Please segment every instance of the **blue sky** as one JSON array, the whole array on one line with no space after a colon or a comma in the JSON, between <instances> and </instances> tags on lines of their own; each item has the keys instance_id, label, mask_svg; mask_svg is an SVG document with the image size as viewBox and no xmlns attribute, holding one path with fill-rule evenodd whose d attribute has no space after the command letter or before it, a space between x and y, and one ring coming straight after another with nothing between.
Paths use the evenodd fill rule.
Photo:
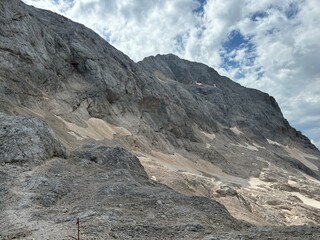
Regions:
<instances>
[{"instance_id":1,"label":"blue sky","mask_svg":"<svg viewBox=\"0 0 320 240\"><path fill-rule=\"evenodd\" d=\"M159 54L173 53L183 58L204 63L216 69L220 74L225 75L245 86L259 89L275 97L279 104L285 116L293 126L305 133L320 149L320 42L320 5L318 0L241 0L152 0L107 0L23 0L27 3L57 12L94 30L117 48L128 55L137 62L147 56Z\"/></svg>"}]
</instances>

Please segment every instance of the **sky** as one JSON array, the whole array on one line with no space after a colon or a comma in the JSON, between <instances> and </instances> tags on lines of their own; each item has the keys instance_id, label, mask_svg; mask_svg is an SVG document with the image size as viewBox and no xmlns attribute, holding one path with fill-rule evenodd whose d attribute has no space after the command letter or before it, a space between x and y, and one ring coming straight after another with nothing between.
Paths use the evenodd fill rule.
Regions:
<instances>
[{"instance_id":1,"label":"sky","mask_svg":"<svg viewBox=\"0 0 320 240\"><path fill-rule=\"evenodd\" d=\"M284 115L293 127L303 132L320 150L320 0L187 0L22 0L27 4L59 13L94 30L107 41L135 61L139 61L150 55L173 53L185 59L204 63L216 69L221 75L225 75L244 86L261 90L275 97L281 108Z\"/></svg>"}]
</instances>

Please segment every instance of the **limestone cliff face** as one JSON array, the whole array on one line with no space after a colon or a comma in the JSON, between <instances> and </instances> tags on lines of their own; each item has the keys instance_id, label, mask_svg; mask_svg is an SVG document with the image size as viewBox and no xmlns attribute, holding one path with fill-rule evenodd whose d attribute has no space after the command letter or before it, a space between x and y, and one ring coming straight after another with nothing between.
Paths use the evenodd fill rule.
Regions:
<instances>
[{"instance_id":1,"label":"limestone cliff face","mask_svg":"<svg viewBox=\"0 0 320 240\"><path fill-rule=\"evenodd\" d=\"M248 225L234 219L216 200L224 204L231 213L238 218L256 224L281 224L320 223L320 213L313 209L320 199L317 182L320 178L320 153L310 141L285 120L275 99L267 94L256 90L243 87L203 64L187 61L170 54L146 58L137 64L89 29L51 12L30 7L17 0L0 2L0 109L2 122L0 156L5 164L0 173L8 172L8 176L0 175L0 193L7 193L0 206L6 210L2 217L14 222L18 221L12 213L14 207L9 201L10 197L24 209L25 218L32 215L37 207L50 208L42 219L47 219L56 207L73 209L62 214L65 218L81 214L89 221L87 227L98 219L100 225L107 217L111 223L101 231L110 233L111 229L124 238L141 234L147 239L163 230L168 238L173 236L182 238L203 236L219 225L216 218L212 218L199 203L208 204L210 211L226 219L225 229L248 229ZM94 205L94 213L81 203L79 193L80 186L87 189L82 197ZM168 208L174 209L170 217L180 220L176 226L173 220L166 225ZM181 193L205 197L185 197L154 181L164 184ZM145 206L149 213L145 220L139 212ZM69 182L71 175L78 187L74 191ZM132 200L134 205L119 197L122 193ZM100 198L107 196L110 202L104 206ZM184 217L187 211L198 225ZM9 143L24 145L19 151ZM14 180L19 174L26 185ZM119 202L120 213L115 210L114 202ZM134 222L144 225L136 231ZM67 200L70 196L80 207ZM274 197L264 193L273 190ZM130 221L119 223L130 215ZM15 171L17 162L23 164ZM50 195L45 196L45 191L53 191ZM76 171L83 171L80 178ZM127 205L121 213L122 204ZM0 230L9 227L0 225ZM22 117L18 115L28 115L33 117ZM152 226L152 219L158 223ZM16 130L20 137L13 135ZM45 229L49 226L44 220ZM105 180L111 187L104 185Z\"/></svg>"},{"instance_id":2,"label":"limestone cliff face","mask_svg":"<svg viewBox=\"0 0 320 240\"><path fill-rule=\"evenodd\" d=\"M150 57L137 64L107 43L91 30L55 14L25 6L18 1L4 1L2 5L1 32L1 97L12 104L47 110L60 115L74 113L83 101L87 102L87 109L90 116L104 118L109 121L120 122L134 128L143 123L142 134L146 131L157 131L167 140L171 137L176 138L188 134L185 126L196 125L200 128L212 132L224 131L225 128L238 127L252 138L256 138L265 143L267 138L279 141L284 145L297 145L315 149L311 142L293 129L283 117L275 99L257 90L245 88L225 77L220 76L215 70L202 64L189 62L172 55ZM196 135L191 131L190 135ZM186 136L191 138L196 136Z\"/></svg>"},{"instance_id":3,"label":"limestone cliff face","mask_svg":"<svg viewBox=\"0 0 320 240\"><path fill-rule=\"evenodd\" d=\"M180 59L179 57L170 54L168 55L158 55L154 57L148 57L139 63L144 69L152 73L161 81L171 80L179 82L179 86L186 91L181 94L179 90L175 92L183 99L182 103L187 115L184 119L190 120L204 128L213 128L218 125L217 131L222 131L226 127L237 127L247 134L251 137L266 142L266 138L273 139L277 139L285 145L290 145L296 143L305 147L315 149L315 148L305 136L303 136L290 126L286 119L284 119L280 109L275 99L267 94L257 90L245 88L225 77L220 75L213 69L203 64Z\"/></svg>"}]
</instances>

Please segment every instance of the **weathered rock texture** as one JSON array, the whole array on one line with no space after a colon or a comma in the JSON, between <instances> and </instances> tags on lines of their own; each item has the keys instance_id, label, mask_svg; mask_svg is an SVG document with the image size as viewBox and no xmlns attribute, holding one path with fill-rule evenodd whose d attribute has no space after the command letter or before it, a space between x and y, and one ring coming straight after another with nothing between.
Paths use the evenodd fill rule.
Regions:
<instances>
[{"instance_id":1,"label":"weathered rock texture","mask_svg":"<svg viewBox=\"0 0 320 240\"><path fill-rule=\"evenodd\" d=\"M319 239L320 207L319 184L320 153L308 139L289 125L274 98L257 90L245 88L225 77L221 76L213 69L202 64L183 60L173 55L157 55L136 63L107 43L95 33L83 26L56 14L28 6L17 0L2 0L0 4L0 133L1 140L0 153L0 218L0 237L6 239L18 238L35 239L63 239L74 233L74 220L80 217L84 237L96 239L216 239L248 239L252 238ZM288 227L284 226L308 224L311 226ZM260 225L279 225L266 228Z\"/></svg>"},{"instance_id":2,"label":"weathered rock texture","mask_svg":"<svg viewBox=\"0 0 320 240\"><path fill-rule=\"evenodd\" d=\"M148 57L138 63L146 70L153 73L159 80L164 82L173 80L182 84L175 84L174 88L178 88L174 93L178 95L181 100L182 107L185 111L185 115L180 114L182 125L186 124L190 127L190 120L202 129L217 132L221 131L225 127L237 127L250 138L266 143L266 138L273 139L281 142L285 145L294 145L295 142L308 148L316 149L306 137L292 128L283 116L279 107L275 99L267 94L254 89L250 89L243 87L227 78L219 75L215 70L203 64L180 59L176 56L170 54L168 55L158 55L155 57ZM178 115L172 110L167 118L173 116ZM161 96L162 99L167 96ZM168 101L172 100L169 97Z\"/></svg>"},{"instance_id":3,"label":"weathered rock texture","mask_svg":"<svg viewBox=\"0 0 320 240\"><path fill-rule=\"evenodd\" d=\"M49 128L47 124L39 119L34 117L10 116L0 112L0 162L8 162L44 159L48 159L54 157L63 157L65 154L65 149L56 137L51 128Z\"/></svg>"}]
</instances>

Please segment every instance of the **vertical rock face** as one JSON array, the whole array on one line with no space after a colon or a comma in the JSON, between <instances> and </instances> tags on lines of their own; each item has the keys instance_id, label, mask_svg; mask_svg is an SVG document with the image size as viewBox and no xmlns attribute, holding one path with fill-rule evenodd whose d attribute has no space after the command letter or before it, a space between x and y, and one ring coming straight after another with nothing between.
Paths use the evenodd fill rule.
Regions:
<instances>
[{"instance_id":1,"label":"vertical rock face","mask_svg":"<svg viewBox=\"0 0 320 240\"><path fill-rule=\"evenodd\" d=\"M309 239L301 233L310 230L313 239L318 239L320 231L318 227L278 229L279 237L271 226L265 233L259 228L235 219L229 213L238 218L259 225L292 225L308 223L320 224L319 206L320 154L307 138L292 128L284 118L275 99L267 94L257 90L245 88L225 77L221 76L213 69L203 64L187 61L170 54L146 58L137 64L107 43L91 30L56 14L28 6L17 0L0 2L0 207L0 218L5 220L0 225L0 238L30 237L37 239L50 238L49 232L62 239L71 234L68 227L77 217L81 218L84 236L102 238L106 236L124 239L200 239L208 235L208 239L221 236L225 239L234 239L239 236L263 239L267 235L281 238L285 235L299 235L301 239ZM52 233L50 221L57 223Z\"/></svg>"},{"instance_id":2,"label":"vertical rock face","mask_svg":"<svg viewBox=\"0 0 320 240\"><path fill-rule=\"evenodd\" d=\"M262 140L275 138L286 144L296 141L308 148L315 148L310 141L292 128L284 118L278 105L275 99L267 94L254 89L250 89L243 87L227 78L219 75L215 70L203 64L187 61L171 54L167 55L158 55L154 57L148 57L139 63L146 71L150 72L160 80L164 82L172 80L181 83L180 86L186 90L184 91L189 93L190 99L183 100L184 108L188 114L188 118L205 127L214 127L211 125L218 124L227 127L232 127L237 126L247 133L252 137L260 138ZM188 98L187 94L182 95L181 97Z\"/></svg>"},{"instance_id":3,"label":"vertical rock face","mask_svg":"<svg viewBox=\"0 0 320 240\"><path fill-rule=\"evenodd\" d=\"M186 126L195 125L208 131L218 132L231 127L238 126L253 138L257 137L266 143L266 138L282 141L283 145L292 144L302 145L308 148L314 148L309 140L291 128L283 116L274 98L257 90L247 89L218 74L215 70L202 64L189 62L172 55L151 57L137 64L111 46L90 30L69 20L47 11L41 11L24 5L18 1L4 1L1 5L3 11L2 16L0 49L2 66L0 70L1 91L0 95L6 104L2 104L3 111L10 108L9 103L47 110L60 115L75 115L78 107L84 102L89 116L101 118L133 129L145 135L160 135L157 138L177 144L173 138L187 136L196 139L196 133Z\"/></svg>"}]
</instances>

